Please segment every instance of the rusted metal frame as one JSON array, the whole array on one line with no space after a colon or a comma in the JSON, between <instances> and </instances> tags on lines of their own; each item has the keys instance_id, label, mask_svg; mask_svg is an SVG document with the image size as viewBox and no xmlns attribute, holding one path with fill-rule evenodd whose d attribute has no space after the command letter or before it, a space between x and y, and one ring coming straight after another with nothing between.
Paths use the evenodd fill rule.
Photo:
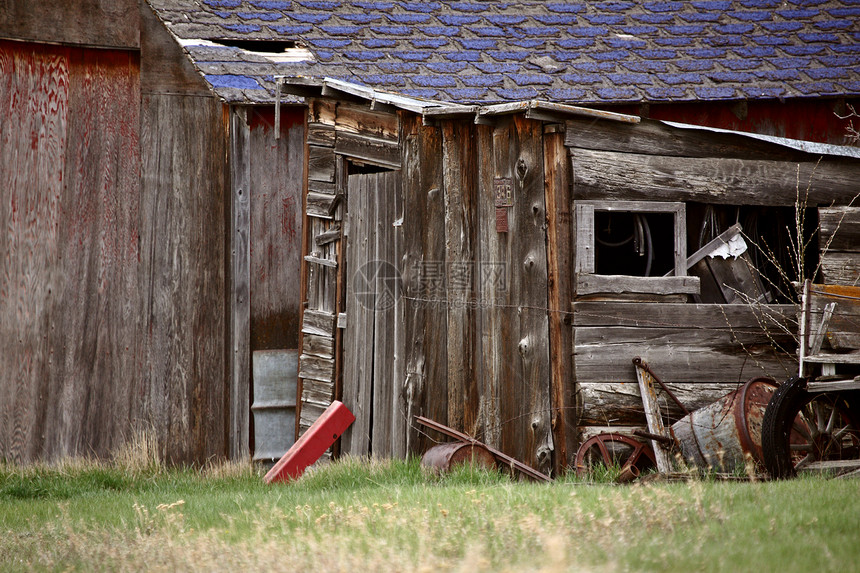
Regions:
<instances>
[{"instance_id":1,"label":"rusted metal frame","mask_svg":"<svg viewBox=\"0 0 860 573\"><path fill-rule=\"evenodd\" d=\"M416 416L415 421L426 427L430 428L455 439L486 448L496 459L525 475L539 481L550 482L554 481L550 477L511 457L461 432L422 416Z\"/></svg>"},{"instance_id":2,"label":"rusted metal frame","mask_svg":"<svg viewBox=\"0 0 860 573\"><path fill-rule=\"evenodd\" d=\"M664 435L656 434L639 429L635 429L633 432L634 435L647 439L657 441L666 445L670 446L674 444L674 440L669 437Z\"/></svg>"}]
</instances>

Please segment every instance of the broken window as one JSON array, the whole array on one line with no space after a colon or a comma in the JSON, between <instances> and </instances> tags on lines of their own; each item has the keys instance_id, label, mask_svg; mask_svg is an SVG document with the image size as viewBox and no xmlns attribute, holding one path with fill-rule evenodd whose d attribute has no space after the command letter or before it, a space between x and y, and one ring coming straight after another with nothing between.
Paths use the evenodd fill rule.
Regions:
<instances>
[{"instance_id":1,"label":"broken window","mask_svg":"<svg viewBox=\"0 0 860 573\"><path fill-rule=\"evenodd\" d=\"M576 205L577 233L576 274L576 291L578 295L605 293L627 293L657 295L685 295L698 293L699 279L687 276L686 258L687 248L686 209L684 203L675 202L625 201L577 201Z\"/></svg>"}]
</instances>

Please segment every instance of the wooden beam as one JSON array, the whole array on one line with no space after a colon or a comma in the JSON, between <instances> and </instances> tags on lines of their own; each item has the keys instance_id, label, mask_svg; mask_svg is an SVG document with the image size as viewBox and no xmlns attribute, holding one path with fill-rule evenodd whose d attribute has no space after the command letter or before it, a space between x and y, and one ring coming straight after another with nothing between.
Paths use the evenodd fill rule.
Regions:
<instances>
[{"instance_id":1,"label":"wooden beam","mask_svg":"<svg viewBox=\"0 0 860 573\"><path fill-rule=\"evenodd\" d=\"M576 149L571 150L574 173L574 195L576 199L635 200L665 200L737 205L794 206L799 188L802 195L809 189L807 201L811 204L846 203L857 194L856 181L860 180L860 162L847 159L825 159L818 163L811 161L801 163L727 158L689 158Z\"/></svg>"},{"instance_id":2,"label":"wooden beam","mask_svg":"<svg viewBox=\"0 0 860 573\"><path fill-rule=\"evenodd\" d=\"M554 445L554 470L557 476L566 468L574 465L577 439L577 396L571 358L572 354L571 303L573 292L573 263L572 259L573 243L571 232L572 221L570 187L570 172L563 132L546 133L544 128L544 174L547 232L547 275L549 313L551 396L553 413L551 422Z\"/></svg>"}]
</instances>

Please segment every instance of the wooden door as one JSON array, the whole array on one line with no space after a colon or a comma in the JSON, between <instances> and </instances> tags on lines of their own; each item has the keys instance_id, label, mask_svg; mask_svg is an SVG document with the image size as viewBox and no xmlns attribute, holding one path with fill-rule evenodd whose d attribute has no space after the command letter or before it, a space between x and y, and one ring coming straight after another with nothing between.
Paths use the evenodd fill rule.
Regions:
<instances>
[{"instance_id":1,"label":"wooden door","mask_svg":"<svg viewBox=\"0 0 860 573\"><path fill-rule=\"evenodd\" d=\"M343 402L356 416L356 421L344 435L343 451L355 455L371 454L384 457L401 455L405 449L406 429L401 398L395 374L395 341L400 333L402 321L396 320L401 308L401 284L398 260L396 228L400 210L401 180L398 170L378 173L349 175L347 189L346 265L344 269L347 286L345 303L346 321L343 349Z\"/></svg>"}]
</instances>

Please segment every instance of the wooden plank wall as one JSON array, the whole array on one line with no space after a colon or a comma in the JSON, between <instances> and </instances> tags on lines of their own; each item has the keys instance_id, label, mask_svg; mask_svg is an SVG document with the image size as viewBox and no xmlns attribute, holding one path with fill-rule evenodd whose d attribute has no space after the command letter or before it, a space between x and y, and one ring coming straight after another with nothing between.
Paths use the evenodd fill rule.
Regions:
<instances>
[{"instance_id":1,"label":"wooden plank wall","mask_svg":"<svg viewBox=\"0 0 860 573\"><path fill-rule=\"evenodd\" d=\"M823 276L823 283L854 286L860 285L860 206L846 207L822 207L818 208L820 229L819 246L821 253L821 269Z\"/></svg>"},{"instance_id":2,"label":"wooden plank wall","mask_svg":"<svg viewBox=\"0 0 860 573\"><path fill-rule=\"evenodd\" d=\"M610 427L616 430L646 424L631 359L640 355L690 410L705 406L753 377L768 376L780 382L797 371L796 346L797 319L795 305L709 305L645 301L629 296L606 295L600 300L580 300L574 303L574 374L583 407L580 421L583 439ZM853 195L860 162L830 157L821 158L735 135L676 129L649 120L637 125L623 125L600 121L568 120L565 139L573 161L573 199L683 201L733 205L793 206L809 189L809 204L836 202L846 204ZM833 252L823 257L824 269L844 279L839 269L841 248L853 251L852 232L848 231L842 241L834 239ZM842 209L821 209L822 237L828 235ZM671 420L683 414L666 396L660 396L661 408Z\"/></svg>"},{"instance_id":3,"label":"wooden plank wall","mask_svg":"<svg viewBox=\"0 0 860 573\"><path fill-rule=\"evenodd\" d=\"M142 314L150 340L149 355L143 383L147 402L140 419L155 430L164 456L169 460L198 463L216 457L245 455L239 445L247 442L247 413L238 429L230 426L230 414L248 412L247 391L238 405L231 394L231 314L229 254L231 208L228 160L229 120L228 110L208 89L176 43L145 2L140 4L141 82L141 151L142 237L148 254L141 259L144 275L152 278L149 288L141 291L146 311Z\"/></svg>"},{"instance_id":4,"label":"wooden plank wall","mask_svg":"<svg viewBox=\"0 0 860 573\"><path fill-rule=\"evenodd\" d=\"M504 118L493 126L476 126L468 122L444 121L437 127L425 127L404 117L404 243L401 270L404 279L406 380L407 412L432 418L475 436L532 466L548 471L553 467L553 450L549 327L547 317L547 272L544 155L541 123L521 118ZM505 176L513 181L514 206L508 209L509 232L497 232L493 180ZM420 454L440 436L422 433L410 439L410 451Z\"/></svg>"},{"instance_id":5,"label":"wooden plank wall","mask_svg":"<svg viewBox=\"0 0 860 573\"><path fill-rule=\"evenodd\" d=\"M138 176L139 146L139 62L136 54L0 41L0 163L3 197L0 212L0 249L3 259L0 288L0 342L4 349L0 364L0 457L23 462L75 454L107 453L127 437L130 423L139 412L135 402L138 386L128 374L139 370L144 359L140 345L141 331L126 326L138 316L139 261L143 247L139 237L140 193Z\"/></svg>"},{"instance_id":6,"label":"wooden plank wall","mask_svg":"<svg viewBox=\"0 0 860 573\"><path fill-rule=\"evenodd\" d=\"M0 37L9 39L102 48L136 49L140 46L138 11L138 0L64 0L60 3L49 0L4 0L0 5Z\"/></svg>"},{"instance_id":7,"label":"wooden plank wall","mask_svg":"<svg viewBox=\"0 0 860 573\"><path fill-rule=\"evenodd\" d=\"M322 347L331 348L331 323L345 323L342 399L357 408L372 408L374 417L363 416L344 436L343 449L353 454L395 455L420 454L441 437L413 426L412 417L421 414L469 433L546 472L553 468L553 384L550 369L550 330L547 317L546 188L542 123L521 118L505 118L494 126L477 126L468 121L445 121L426 127L416 115L400 111L398 123L355 103L315 101L310 106L309 147L307 290L303 330L305 340L326 339ZM336 320L319 288L319 267L331 268L340 255L320 248L340 238L336 224L313 226L329 212L310 209L313 194L340 193L342 165L336 158L341 155L400 170L402 190L391 205L366 193L348 197L346 264L345 297L345 317ZM393 339L364 331L372 322L357 301L352 279L357 265L380 256L378 241L386 242L384 259L395 262L403 281L403 293L394 309ZM332 374L331 368L311 369L313 355L304 343L303 426L314 421L334 384L318 389ZM509 232L497 232L493 182L495 177L511 178L516 199L509 211ZM563 174L552 193L555 200L565 195ZM366 138L361 157L356 157L356 135ZM386 220L394 216L393 255ZM399 138L402 154L399 158L387 151ZM374 385L371 393L367 380L372 368ZM350 146L338 145L343 138Z\"/></svg>"},{"instance_id":8,"label":"wooden plank wall","mask_svg":"<svg viewBox=\"0 0 860 573\"><path fill-rule=\"evenodd\" d=\"M227 133L224 109L194 73L182 77L181 87L143 72L143 63L158 44L179 63L184 56L163 28L145 26L139 31L137 5L111 4L125 16L106 20L115 31L134 25L133 41L115 40L141 50L123 51L0 42L0 142L0 175L5 193L0 205L2 268L0 275L0 342L6 350L0 359L0 457L20 462L47 461L75 455L107 456L142 430L156 439L162 456L174 462L201 462L227 453L226 333L226 217ZM104 46L115 42L105 35L91 40L76 36L68 41ZM87 19L88 31L102 30Z\"/></svg>"}]
</instances>

